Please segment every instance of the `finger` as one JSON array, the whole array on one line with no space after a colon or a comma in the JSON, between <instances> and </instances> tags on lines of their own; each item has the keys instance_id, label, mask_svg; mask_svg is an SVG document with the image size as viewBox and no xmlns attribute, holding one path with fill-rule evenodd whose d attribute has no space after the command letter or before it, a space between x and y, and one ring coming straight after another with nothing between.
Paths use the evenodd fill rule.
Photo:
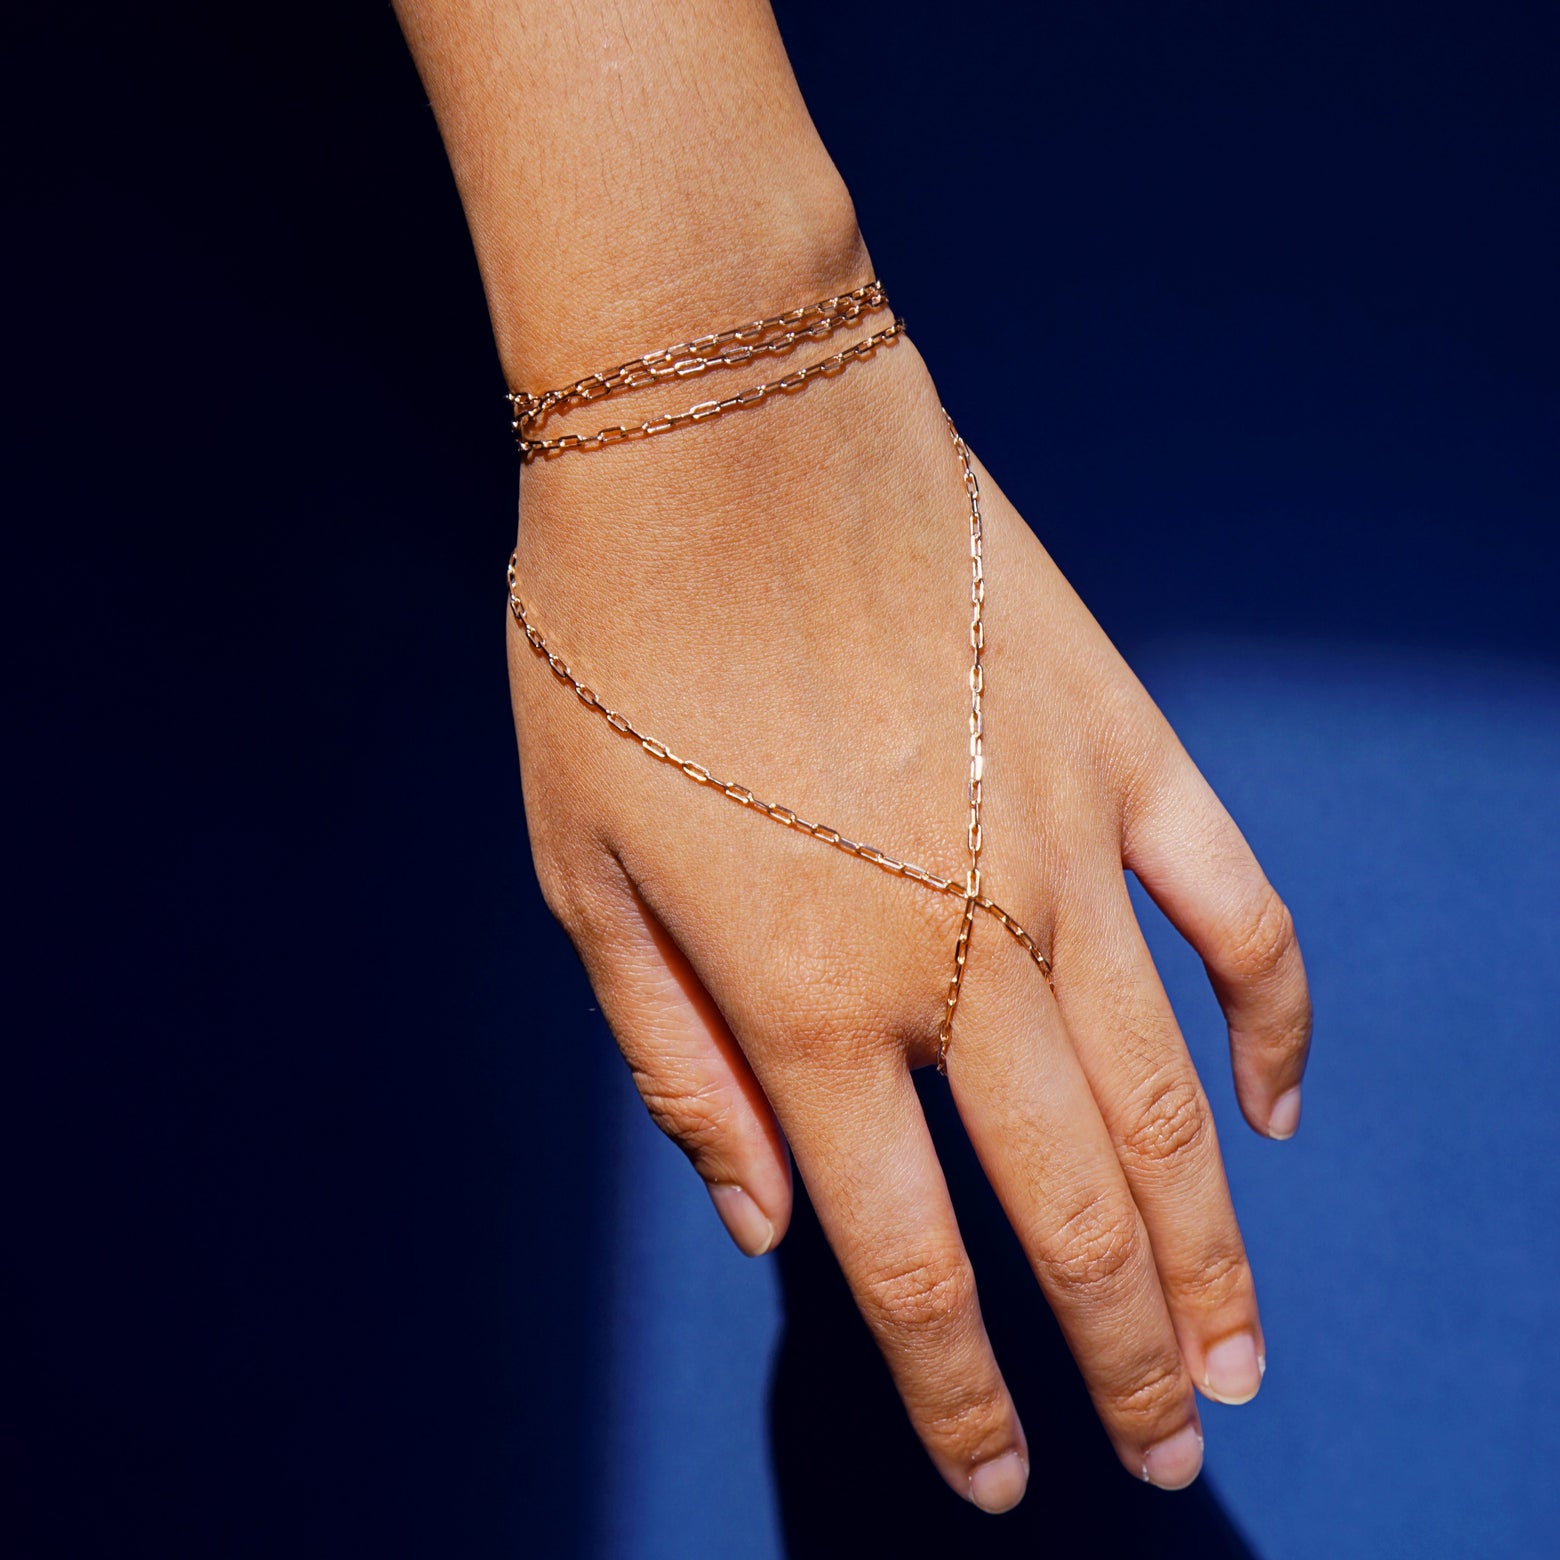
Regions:
<instances>
[{"instance_id":1,"label":"finger","mask_svg":"<svg viewBox=\"0 0 1560 1560\"><path fill-rule=\"evenodd\" d=\"M1149 1235L1156 1267L1185 1361L1195 1384L1216 1401L1241 1404L1256 1395L1266 1365L1253 1279L1230 1196L1211 1110L1140 931L1120 872L1112 872L1093 898L1099 918L1087 937L1057 941L1056 958L1070 974L1058 987L1058 1004Z\"/></svg>"},{"instance_id":2,"label":"finger","mask_svg":"<svg viewBox=\"0 0 1560 1560\"><path fill-rule=\"evenodd\" d=\"M782 1135L768 1102L719 1009L664 926L625 877L617 890L602 894L590 914L590 933L576 938L599 1002L653 1120L687 1155L705 1183L718 1214L737 1247L751 1257L767 1252L783 1237L791 1212L790 1167Z\"/></svg>"},{"instance_id":3,"label":"finger","mask_svg":"<svg viewBox=\"0 0 1560 1560\"><path fill-rule=\"evenodd\" d=\"M1004 948L966 985L948 1058L949 1077L962 1119L1075 1356L1107 1433L1124 1465L1134 1474L1165 1488L1181 1488L1195 1478L1202 1462L1202 1440L1194 1393L1160 1285L1149 1238L1054 1000L1028 967L1012 969L1020 955Z\"/></svg>"},{"instance_id":4,"label":"finger","mask_svg":"<svg viewBox=\"0 0 1560 1560\"><path fill-rule=\"evenodd\" d=\"M817 1214L854 1297L889 1366L914 1428L946 1481L958 1493L988 1512L1006 1511L1021 1499L1028 1477L1028 1451L1018 1416L993 1355L980 1310L974 1278L928 1129L901 1053L887 1050L865 1059L858 1048L850 1065L769 1082Z\"/></svg>"},{"instance_id":5,"label":"finger","mask_svg":"<svg viewBox=\"0 0 1560 1560\"><path fill-rule=\"evenodd\" d=\"M1248 1123L1275 1140L1291 1137L1299 1125L1301 1086L1311 1035L1311 1009L1307 980L1290 912L1267 880L1240 831L1179 745L1152 790L1129 808L1123 859L1165 914L1202 957L1228 1025L1237 1094Z\"/></svg>"}]
</instances>

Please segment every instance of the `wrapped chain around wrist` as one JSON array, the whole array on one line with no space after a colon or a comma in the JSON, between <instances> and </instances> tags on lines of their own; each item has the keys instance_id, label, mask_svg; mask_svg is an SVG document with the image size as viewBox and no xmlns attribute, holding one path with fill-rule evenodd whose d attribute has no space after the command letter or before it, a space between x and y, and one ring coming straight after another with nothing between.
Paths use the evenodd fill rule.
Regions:
<instances>
[{"instance_id":1,"label":"wrapped chain around wrist","mask_svg":"<svg viewBox=\"0 0 1560 1560\"><path fill-rule=\"evenodd\" d=\"M823 338L869 312L889 308L887 293L875 279L853 291L652 352L608 370L592 373L566 387L534 394L511 392L512 426L523 461L636 440L715 418L737 409L756 405L775 394L793 391L817 377L842 371L903 331L901 318L846 348L773 381L762 382L727 398L704 401L686 410L628 424L609 425L591 434L564 434L550 439L533 436L550 413L605 398L615 393L701 376L709 370L742 366L753 359L788 354L804 341Z\"/></svg>"},{"instance_id":2,"label":"wrapped chain around wrist","mask_svg":"<svg viewBox=\"0 0 1560 1560\"><path fill-rule=\"evenodd\" d=\"M985 665L983 524L979 483L969 450L944 409L969 506L970 591L969 754L965 875L962 884L853 840L828 825L810 821L790 807L763 801L744 785L716 778L704 765L683 758L605 702L548 643L521 596L516 553L508 567L509 607L529 646L582 705L653 758L744 807L890 873L962 901L962 912L939 1030L937 1067L944 1074L977 911L991 917L1015 939L1051 983L1052 966L1031 935L981 888ZM696 375L714 367L736 366L759 356L790 350L804 337L823 336L870 309L887 307L887 295L875 279L850 293L651 353L560 390L510 396L524 460L546 453L590 449L663 431L759 401L774 390L793 388L831 369L838 370L904 330L902 320L771 385L650 423L549 440L530 439L527 434L552 410L598 400L618 390Z\"/></svg>"}]
</instances>

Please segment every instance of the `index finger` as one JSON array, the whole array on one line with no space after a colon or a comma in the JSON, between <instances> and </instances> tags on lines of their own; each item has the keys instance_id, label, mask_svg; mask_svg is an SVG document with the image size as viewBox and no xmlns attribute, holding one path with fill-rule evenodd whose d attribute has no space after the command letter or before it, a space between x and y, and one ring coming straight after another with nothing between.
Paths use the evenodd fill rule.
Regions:
<instances>
[{"instance_id":1,"label":"index finger","mask_svg":"<svg viewBox=\"0 0 1560 1560\"><path fill-rule=\"evenodd\" d=\"M1177 742L1155 785L1129 809L1122 861L1202 958L1227 1021L1237 1091L1245 1118L1256 1130L1278 1140L1293 1136L1300 1120L1301 1086L1313 1027L1309 989L1292 916L1264 874L1246 840L1192 761Z\"/></svg>"}]
</instances>

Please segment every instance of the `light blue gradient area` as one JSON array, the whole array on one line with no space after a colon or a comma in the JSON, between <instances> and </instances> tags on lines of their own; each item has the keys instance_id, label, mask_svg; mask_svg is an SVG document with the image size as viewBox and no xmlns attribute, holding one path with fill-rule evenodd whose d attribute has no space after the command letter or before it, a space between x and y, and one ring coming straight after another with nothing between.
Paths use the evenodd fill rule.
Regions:
<instances>
[{"instance_id":1,"label":"light blue gradient area","mask_svg":"<svg viewBox=\"0 0 1560 1560\"><path fill-rule=\"evenodd\" d=\"M603 1424L606 1498L600 1501L596 1555L613 1560L689 1560L693 1557L780 1560L783 1551L768 1455L767 1390L782 1317L777 1270L773 1261L743 1257L728 1238L697 1175L681 1152L652 1125L625 1069L619 1067L607 1106L618 1151L617 1203L603 1235L613 1243L607 1268L613 1299Z\"/></svg>"},{"instance_id":2,"label":"light blue gradient area","mask_svg":"<svg viewBox=\"0 0 1560 1560\"><path fill-rule=\"evenodd\" d=\"M1216 644L1160 647L1135 659L1140 673L1294 910L1313 986L1317 1024L1301 1133L1288 1145L1265 1144L1243 1126L1234 1102L1219 1018L1198 963L1154 911L1143 912L1150 941L1214 1104L1239 1213L1258 1280L1270 1360L1266 1384L1252 1406L1206 1411L1209 1463L1232 1513L1266 1560L1555 1556L1560 1529L1560 1449L1555 1392L1560 1379L1560 1044L1560 678L1552 668L1387 651Z\"/></svg>"},{"instance_id":3,"label":"light blue gradient area","mask_svg":"<svg viewBox=\"0 0 1560 1560\"><path fill-rule=\"evenodd\" d=\"M1233 1099L1220 1019L1197 961L1134 887L1152 946L1212 1099L1262 1298L1270 1367L1262 1396L1244 1409L1205 1409L1210 1468L1236 1519L1266 1560L1552 1557L1560 1522L1556 1388L1560 1380L1560 1044L1560 675L1546 666L1404 651L1218 642L1150 645L1132 660L1296 913L1313 985L1318 1025L1301 1135L1287 1146L1261 1142L1243 1126ZM772 1268L736 1256L684 1159L648 1125L625 1077L612 1102L621 1153L615 1255L601 1554L624 1560L740 1555L766 1560L781 1553L764 1437L766 1376L780 1318Z\"/></svg>"}]
</instances>

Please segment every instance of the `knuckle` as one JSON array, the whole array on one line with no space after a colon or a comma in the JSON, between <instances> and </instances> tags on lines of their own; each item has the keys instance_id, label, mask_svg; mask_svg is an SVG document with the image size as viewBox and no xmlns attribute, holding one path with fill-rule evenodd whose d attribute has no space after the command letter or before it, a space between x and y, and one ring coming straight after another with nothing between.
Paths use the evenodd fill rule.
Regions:
<instances>
[{"instance_id":1,"label":"knuckle","mask_svg":"<svg viewBox=\"0 0 1560 1560\"><path fill-rule=\"evenodd\" d=\"M1183 1077L1160 1082L1138 1114L1134 1124L1123 1140L1122 1148L1129 1158L1144 1167L1185 1161L1208 1143L1211 1131L1211 1118L1201 1090L1192 1080Z\"/></svg>"},{"instance_id":2,"label":"knuckle","mask_svg":"<svg viewBox=\"0 0 1560 1560\"><path fill-rule=\"evenodd\" d=\"M1091 748L1094 767L1101 777L1131 793L1140 787L1160 748L1158 725L1150 716L1157 714L1134 679L1118 670L1091 678L1086 700L1080 702L1095 738Z\"/></svg>"},{"instance_id":3,"label":"knuckle","mask_svg":"<svg viewBox=\"0 0 1560 1560\"><path fill-rule=\"evenodd\" d=\"M1106 1402L1110 1413L1117 1422L1147 1429L1183 1413L1189 1389L1182 1362L1174 1355L1155 1360L1137 1373L1131 1380L1106 1394Z\"/></svg>"},{"instance_id":4,"label":"knuckle","mask_svg":"<svg viewBox=\"0 0 1560 1560\"><path fill-rule=\"evenodd\" d=\"M1305 996L1281 1019L1269 1023L1257 1037L1261 1048L1274 1062L1283 1063L1305 1055L1310 1043L1312 1030L1312 1011L1309 997Z\"/></svg>"},{"instance_id":5,"label":"knuckle","mask_svg":"<svg viewBox=\"0 0 1560 1560\"><path fill-rule=\"evenodd\" d=\"M830 1074L851 1075L872 1057L882 1052L895 1035L897 1026L891 995L870 989L860 970L846 970L830 962L809 965L799 972L794 966L773 983L772 989L783 994L784 1029L789 1041Z\"/></svg>"},{"instance_id":6,"label":"knuckle","mask_svg":"<svg viewBox=\"0 0 1560 1560\"><path fill-rule=\"evenodd\" d=\"M586 917L586 903L575 873L564 862L559 853L533 837L532 848L533 870L544 902L556 921L572 935L584 928Z\"/></svg>"},{"instance_id":7,"label":"knuckle","mask_svg":"<svg viewBox=\"0 0 1560 1560\"><path fill-rule=\"evenodd\" d=\"M1228 972L1243 983L1258 984L1272 976L1288 959L1298 944L1292 916L1287 906L1271 886L1266 884L1258 901L1235 925L1226 954Z\"/></svg>"},{"instance_id":8,"label":"knuckle","mask_svg":"<svg viewBox=\"0 0 1560 1560\"><path fill-rule=\"evenodd\" d=\"M871 1026L853 1010L847 993L836 990L813 987L788 1003L790 1014L786 1027L797 1043L818 1056L839 1059L849 1064Z\"/></svg>"},{"instance_id":9,"label":"knuckle","mask_svg":"<svg viewBox=\"0 0 1560 1560\"><path fill-rule=\"evenodd\" d=\"M1120 1275L1134 1262L1140 1252L1142 1239L1136 1213L1125 1198L1115 1193L1099 1193L1075 1211L1045 1244L1042 1254L1059 1287L1078 1298L1109 1290Z\"/></svg>"},{"instance_id":10,"label":"knuckle","mask_svg":"<svg viewBox=\"0 0 1560 1560\"><path fill-rule=\"evenodd\" d=\"M1186 1272L1177 1274L1168 1280L1167 1286L1178 1299L1205 1310L1222 1310L1232 1302L1245 1297L1250 1288L1250 1271L1245 1252L1238 1246L1232 1249L1221 1249Z\"/></svg>"},{"instance_id":11,"label":"knuckle","mask_svg":"<svg viewBox=\"0 0 1560 1560\"><path fill-rule=\"evenodd\" d=\"M1002 1387L994 1382L983 1390L951 1400L911 1406L917 1429L923 1439L940 1450L963 1461L976 1462L1011 1443L1011 1416Z\"/></svg>"},{"instance_id":12,"label":"knuckle","mask_svg":"<svg viewBox=\"0 0 1560 1560\"><path fill-rule=\"evenodd\" d=\"M713 1084L680 1086L635 1068L634 1080L647 1111L658 1128L681 1147L697 1163L727 1136L731 1118L731 1103L724 1090Z\"/></svg>"},{"instance_id":13,"label":"knuckle","mask_svg":"<svg viewBox=\"0 0 1560 1560\"><path fill-rule=\"evenodd\" d=\"M925 1252L911 1263L888 1266L869 1276L863 1288L864 1307L874 1331L884 1331L940 1334L961 1323L976 1303L973 1273L964 1257L946 1252Z\"/></svg>"}]
</instances>

